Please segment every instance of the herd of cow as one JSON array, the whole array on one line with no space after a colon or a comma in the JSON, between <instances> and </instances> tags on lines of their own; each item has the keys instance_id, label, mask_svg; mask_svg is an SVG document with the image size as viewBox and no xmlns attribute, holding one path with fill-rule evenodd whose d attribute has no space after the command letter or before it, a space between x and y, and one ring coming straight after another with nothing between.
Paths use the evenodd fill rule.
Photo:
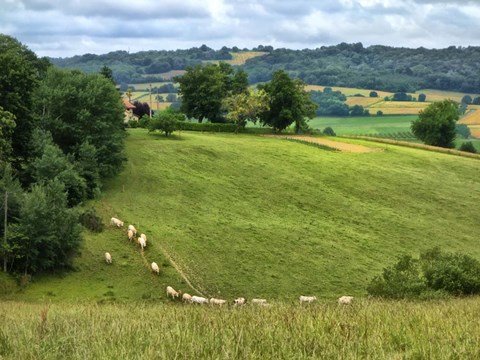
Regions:
<instances>
[{"instance_id":1,"label":"herd of cow","mask_svg":"<svg viewBox=\"0 0 480 360\"><path fill-rule=\"evenodd\" d=\"M172 286L167 286L166 290L167 298L172 296L172 299L181 299L184 303L204 304L208 304L221 306L227 304L227 301L223 299L212 298L208 299L201 296L193 296L187 293L183 293L180 291L176 291ZM140 247L142 252L146 246L147 242L147 237L143 233L135 240ZM127 231L127 236L130 241L134 241L137 231L133 225L129 225ZM353 296L341 296L338 300L339 304L347 305L351 304L353 300ZM316 296L305 296L301 295L299 298L300 303L311 303L317 300ZM266 299L255 298L250 300L250 303L262 306L270 306ZM124 222L112 216L111 221L111 225L119 228L123 227ZM233 302L234 306L244 305L248 302L244 297L238 297ZM151 271L159 275L160 270L158 264L155 262L151 262ZM112 264L112 257L110 253L106 251L105 256L105 260L107 264Z\"/></svg>"}]
</instances>

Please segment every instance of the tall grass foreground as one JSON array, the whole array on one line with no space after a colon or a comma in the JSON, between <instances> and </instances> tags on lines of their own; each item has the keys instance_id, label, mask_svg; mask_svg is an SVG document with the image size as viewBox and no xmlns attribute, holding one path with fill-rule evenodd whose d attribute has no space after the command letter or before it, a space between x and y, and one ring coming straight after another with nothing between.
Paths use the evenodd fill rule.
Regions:
<instances>
[{"instance_id":1,"label":"tall grass foreground","mask_svg":"<svg viewBox=\"0 0 480 360\"><path fill-rule=\"evenodd\" d=\"M466 298L446 301L428 302L391 302L363 299L350 306L341 306L329 301L308 305L276 303L269 307L257 307L253 306L216 308L209 306L197 306L143 303L124 305L51 305L4 302L0 303L0 359L194 359L413 359L480 359L480 324L478 317L480 306L480 298Z\"/></svg>"}]
</instances>

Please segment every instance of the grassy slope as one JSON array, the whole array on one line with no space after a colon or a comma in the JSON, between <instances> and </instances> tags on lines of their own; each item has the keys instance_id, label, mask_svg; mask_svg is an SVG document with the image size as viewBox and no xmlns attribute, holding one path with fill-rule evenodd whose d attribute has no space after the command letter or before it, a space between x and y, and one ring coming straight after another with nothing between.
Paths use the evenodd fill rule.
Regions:
<instances>
[{"instance_id":1,"label":"grassy slope","mask_svg":"<svg viewBox=\"0 0 480 360\"><path fill-rule=\"evenodd\" d=\"M107 185L103 198L96 205L106 222L113 214L133 224L150 236L147 260L168 264L160 252L161 245L175 258L194 283L207 290L208 294L232 297L237 295L289 299L308 293L322 297L335 297L340 294L364 295L367 281L401 253L417 254L421 250L438 244L448 250L462 250L480 259L480 249L476 246L480 235L477 213L480 200L479 161L454 156L379 144L386 151L366 154L336 153L292 142L246 135L186 133L172 139L149 135L139 128L130 132L127 145L130 160L122 174ZM164 267L162 276L157 278L150 274L138 252L120 230L109 229L101 235L88 235L82 257L77 262L78 273L69 274L63 279L43 279L13 298L34 299L52 292L59 298L108 298L105 293L112 291L117 299L162 298L165 284L188 290L171 267ZM115 264L111 268L103 264L102 254L107 248L113 253Z\"/></svg>"}]
</instances>

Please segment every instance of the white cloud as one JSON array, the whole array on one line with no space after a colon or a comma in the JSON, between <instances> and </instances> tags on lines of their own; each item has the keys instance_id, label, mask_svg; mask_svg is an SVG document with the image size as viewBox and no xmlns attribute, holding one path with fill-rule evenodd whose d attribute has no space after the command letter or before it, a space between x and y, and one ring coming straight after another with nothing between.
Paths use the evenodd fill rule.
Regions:
<instances>
[{"instance_id":1,"label":"white cloud","mask_svg":"<svg viewBox=\"0 0 480 360\"><path fill-rule=\"evenodd\" d=\"M260 44L291 48L312 48L342 42L414 47L420 46L441 48L451 45L478 46L480 37L480 5L477 1L443 0L334 0L330 1L310 0L182 0L96 0L3 0L0 16L0 32L13 36L42 56L69 56L86 53L104 53L121 49L133 52L142 50L187 48L204 44L217 49L223 46L253 47Z\"/></svg>"}]
</instances>

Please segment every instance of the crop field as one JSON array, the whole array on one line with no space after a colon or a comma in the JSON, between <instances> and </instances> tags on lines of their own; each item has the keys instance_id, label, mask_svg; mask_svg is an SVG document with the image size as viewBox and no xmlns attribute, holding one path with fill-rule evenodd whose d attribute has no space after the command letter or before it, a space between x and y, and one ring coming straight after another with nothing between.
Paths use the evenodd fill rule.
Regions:
<instances>
[{"instance_id":1,"label":"crop field","mask_svg":"<svg viewBox=\"0 0 480 360\"><path fill-rule=\"evenodd\" d=\"M136 88L135 89L135 91L149 91L150 85L151 83L152 88L157 87L159 87L168 84L175 84L172 82L153 82L149 83L144 83L130 84L127 86Z\"/></svg>"},{"instance_id":2,"label":"crop field","mask_svg":"<svg viewBox=\"0 0 480 360\"><path fill-rule=\"evenodd\" d=\"M164 80L169 81L173 79L173 77L182 75L187 71L183 70L172 70L167 72L159 74Z\"/></svg>"},{"instance_id":3,"label":"crop field","mask_svg":"<svg viewBox=\"0 0 480 360\"><path fill-rule=\"evenodd\" d=\"M165 300L164 287L168 284L184 291L196 293L175 270L171 260L201 294L231 299L236 296L261 297L282 301L291 301L306 292L329 300L345 293L363 297L368 280L402 253L414 254L438 244L448 250L468 250L472 256L480 257L480 249L475 246L480 230L475 212L480 199L480 183L478 179L478 160L358 140L347 141L383 150L376 152L357 154L326 151L312 146L289 141L249 135L195 133L185 132L171 138L148 134L144 129L130 129L127 144L129 160L123 172L106 184L102 198L92 204L107 224L112 215L134 225L150 238L144 255L126 239L125 231L109 227L101 234L86 233L84 248L75 263L76 272L36 278L20 293L13 292L2 297L15 300L84 301L88 299L99 301ZM153 276L147 267L152 260L162 265L161 276ZM103 253L110 250L114 260L114 266L104 264Z\"/></svg>"},{"instance_id":4,"label":"crop field","mask_svg":"<svg viewBox=\"0 0 480 360\"><path fill-rule=\"evenodd\" d=\"M369 97L369 95L372 90L355 88L340 87L332 86L331 88L335 91L340 91L347 96L347 97L357 95L355 94L360 94L366 97ZM305 91L323 91L326 86L314 85L306 85L305 89L307 90ZM379 98L383 98L386 96L390 96L394 94L390 92L381 91L373 90L377 92Z\"/></svg>"},{"instance_id":5,"label":"crop field","mask_svg":"<svg viewBox=\"0 0 480 360\"><path fill-rule=\"evenodd\" d=\"M402 132L409 132L411 123L418 116L367 116L365 117L317 117L309 121L310 127L322 130L328 126L333 128L337 135L355 135L378 134L384 134Z\"/></svg>"},{"instance_id":6,"label":"crop field","mask_svg":"<svg viewBox=\"0 0 480 360\"><path fill-rule=\"evenodd\" d=\"M341 307L332 302L320 302L308 305L274 303L269 307L254 307L249 305L239 308L213 308L209 306L170 306L149 302L120 305L102 305L28 304L16 302L0 302L0 317L2 321L2 330L0 334L0 358L5 359L175 359L410 359L480 359L480 322L475 320L480 310L480 298L467 298L455 300L428 302L391 302L375 300L358 300L353 306Z\"/></svg>"},{"instance_id":7,"label":"crop field","mask_svg":"<svg viewBox=\"0 0 480 360\"><path fill-rule=\"evenodd\" d=\"M376 103L379 103L385 101L381 98L363 97L359 97L352 96L348 97L347 96L346 104L349 106L360 105L364 107L368 107Z\"/></svg>"},{"instance_id":8,"label":"crop field","mask_svg":"<svg viewBox=\"0 0 480 360\"><path fill-rule=\"evenodd\" d=\"M225 61L225 62L230 64L233 65L241 65L245 64L246 61L255 57L262 56L263 56L269 53L266 52L254 51L245 51L241 52L230 52L233 57L233 58L234 59Z\"/></svg>"},{"instance_id":9,"label":"crop field","mask_svg":"<svg viewBox=\"0 0 480 360\"><path fill-rule=\"evenodd\" d=\"M463 117L458 121L459 124L472 125L480 125L480 111L478 110L472 110Z\"/></svg>"},{"instance_id":10,"label":"crop field","mask_svg":"<svg viewBox=\"0 0 480 360\"><path fill-rule=\"evenodd\" d=\"M416 94L424 93L427 97L426 96L426 101L431 102L436 101L440 101L446 99L451 99L455 101L460 102L464 95L466 95L465 93L437 90L427 89L417 90ZM472 98L480 95L476 94L468 94L473 97Z\"/></svg>"}]
</instances>

